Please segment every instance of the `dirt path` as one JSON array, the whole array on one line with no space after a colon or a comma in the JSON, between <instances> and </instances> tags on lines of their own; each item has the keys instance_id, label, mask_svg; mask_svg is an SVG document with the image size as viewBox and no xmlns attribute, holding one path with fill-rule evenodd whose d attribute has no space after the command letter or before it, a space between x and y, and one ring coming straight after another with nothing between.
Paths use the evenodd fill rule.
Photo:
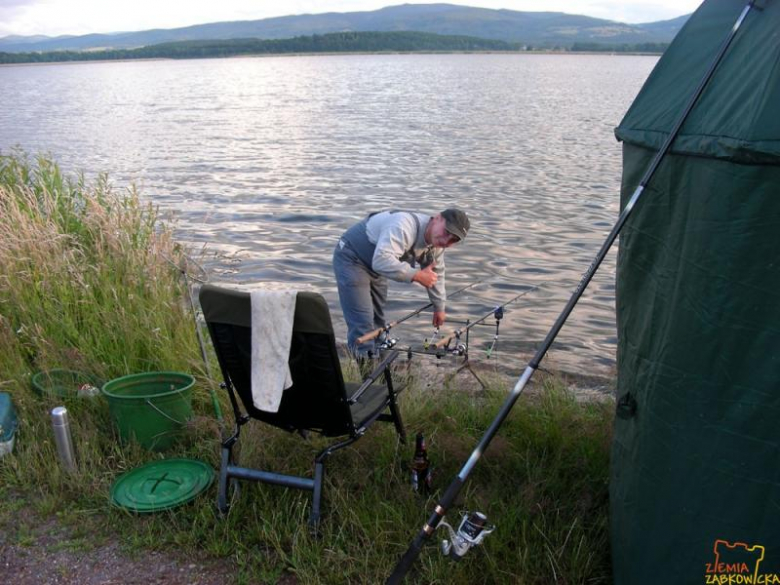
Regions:
<instances>
[{"instance_id":1,"label":"dirt path","mask_svg":"<svg viewBox=\"0 0 780 585\"><path fill-rule=\"evenodd\" d=\"M235 583L237 572L231 560L204 560L163 552L141 552L135 555L127 554L118 543L104 536L81 536L73 529L67 527L55 517L45 518L33 512L29 506L0 507L0 582L18 585L62 585L66 584L95 585L122 584L216 585Z\"/></svg>"}]
</instances>

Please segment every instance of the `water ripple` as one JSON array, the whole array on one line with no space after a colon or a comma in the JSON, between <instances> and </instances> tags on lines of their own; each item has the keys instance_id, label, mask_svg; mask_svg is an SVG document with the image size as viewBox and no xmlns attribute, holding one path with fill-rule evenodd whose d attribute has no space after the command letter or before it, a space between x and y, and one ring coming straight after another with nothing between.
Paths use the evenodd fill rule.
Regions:
<instances>
[{"instance_id":1,"label":"water ripple","mask_svg":"<svg viewBox=\"0 0 780 585\"><path fill-rule=\"evenodd\" d=\"M499 356L519 368L546 334L617 218L621 167L620 148L611 133L656 61L654 57L547 55L346 55L338 56L41 65L0 68L0 151L18 144L30 152L49 152L69 170L108 171L118 187L137 182L144 195L177 217L177 238L228 256L209 265L216 278L249 284L271 281L318 288L330 303L338 337L345 333L330 265L331 252L341 232L358 219L380 208L416 209L433 212L454 204L468 210L474 227L466 244L447 253L447 272L450 291L483 277L493 280L452 300L447 309L453 321L477 317L530 285L543 286L506 309ZM614 252L607 259L550 353L551 365L579 371L607 371L615 365ZM396 317L425 303L420 287L392 283L387 315ZM407 343L431 334L430 315L411 319L398 333ZM479 328L472 337L475 349L492 340L491 328Z\"/></svg>"}]
</instances>

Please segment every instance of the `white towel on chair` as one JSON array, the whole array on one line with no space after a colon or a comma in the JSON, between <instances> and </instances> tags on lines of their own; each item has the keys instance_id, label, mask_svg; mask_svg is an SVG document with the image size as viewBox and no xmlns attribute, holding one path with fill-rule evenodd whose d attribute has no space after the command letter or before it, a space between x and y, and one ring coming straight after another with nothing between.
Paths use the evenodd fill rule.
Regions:
<instances>
[{"instance_id":1,"label":"white towel on chair","mask_svg":"<svg viewBox=\"0 0 780 585\"><path fill-rule=\"evenodd\" d=\"M288 362L291 343L297 291L261 290L250 292L252 333L251 338L251 384L253 403L257 409L268 412L278 412L283 391L293 385Z\"/></svg>"}]
</instances>

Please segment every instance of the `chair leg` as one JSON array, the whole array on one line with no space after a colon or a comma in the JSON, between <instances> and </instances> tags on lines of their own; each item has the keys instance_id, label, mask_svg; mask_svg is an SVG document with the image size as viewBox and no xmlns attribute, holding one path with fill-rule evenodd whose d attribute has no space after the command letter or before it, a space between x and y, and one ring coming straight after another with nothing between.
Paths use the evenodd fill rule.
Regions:
<instances>
[{"instance_id":1,"label":"chair leg","mask_svg":"<svg viewBox=\"0 0 780 585\"><path fill-rule=\"evenodd\" d=\"M322 492L325 466L325 462L331 454L350 445L360 438L360 435L353 435L347 439L333 444L322 450L315 458L315 467L313 493L312 509L308 523L313 533L317 535L321 512Z\"/></svg>"},{"instance_id":2,"label":"chair leg","mask_svg":"<svg viewBox=\"0 0 780 585\"><path fill-rule=\"evenodd\" d=\"M316 534L318 531L321 514L321 507L322 487L324 475L324 461L315 461L314 485L312 507L308 523L311 530Z\"/></svg>"},{"instance_id":3,"label":"chair leg","mask_svg":"<svg viewBox=\"0 0 780 585\"><path fill-rule=\"evenodd\" d=\"M397 404L395 398L393 394L389 403L389 407L392 417L394 425L399 437L401 444L406 445L407 443L405 430Z\"/></svg>"},{"instance_id":4,"label":"chair leg","mask_svg":"<svg viewBox=\"0 0 780 585\"><path fill-rule=\"evenodd\" d=\"M232 445L229 447L223 445L219 477L217 504L217 508L220 514L224 516L228 513L230 506L228 499L228 491L231 481L228 475L228 467L232 461Z\"/></svg>"},{"instance_id":5,"label":"chair leg","mask_svg":"<svg viewBox=\"0 0 780 585\"><path fill-rule=\"evenodd\" d=\"M400 442L405 445L406 443L406 435L396 400L397 395L394 389L394 387L391 373L389 368L385 368L385 379L389 397L389 407L396 430L399 436Z\"/></svg>"}]
</instances>

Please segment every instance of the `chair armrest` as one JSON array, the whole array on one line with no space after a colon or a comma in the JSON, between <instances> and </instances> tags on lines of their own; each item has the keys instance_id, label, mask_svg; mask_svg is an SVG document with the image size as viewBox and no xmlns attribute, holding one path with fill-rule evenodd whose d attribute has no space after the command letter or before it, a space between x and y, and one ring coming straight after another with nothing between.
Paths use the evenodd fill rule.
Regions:
<instances>
[{"instance_id":1,"label":"chair armrest","mask_svg":"<svg viewBox=\"0 0 780 585\"><path fill-rule=\"evenodd\" d=\"M356 403L362 395L369 387L375 383L377 379L384 371L400 354L399 350L394 350L389 353L377 366L367 378L363 382L356 392L352 396L348 398L347 402L350 404Z\"/></svg>"}]
</instances>

